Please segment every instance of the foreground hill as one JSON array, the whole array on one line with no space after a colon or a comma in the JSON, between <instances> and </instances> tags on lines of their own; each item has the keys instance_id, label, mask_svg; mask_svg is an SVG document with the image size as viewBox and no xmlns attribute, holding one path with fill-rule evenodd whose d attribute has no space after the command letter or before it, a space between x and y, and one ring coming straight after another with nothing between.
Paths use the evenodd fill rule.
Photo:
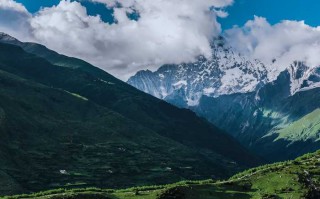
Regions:
<instances>
[{"instance_id":1,"label":"foreground hill","mask_svg":"<svg viewBox=\"0 0 320 199\"><path fill-rule=\"evenodd\" d=\"M74 188L81 187L109 187L114 188L153 184L162 184L187 179L221 178L229 176L242 169L258 164L259 160L249 153L231 137L205 120L198 117L191 111L177 108L167 103L145 94L83 61L61 55L47 49L43 46L31 43L22 43L3 33L0 45L0 147L0 195L5 195L38 191L64 187Z\"/></svg>"},{"instance_id":2,"label":"foreground hill","mask_svg":"<svg viewBox=\"0 0 320 199\"><path fill-rule=\"evenodd\" d=\"M174 184L162 186L140 187L122 190L106 190L93 188L73 190L55 190L29 195L23 195L11 197L7 199L20 199L24 198L47 199L74 199L78 198L95 199L215 199L270 199L320 199L320 151L315 153L305 155L293 161L282 162L270 165L263 166L240 173L225 181L221 181L215 182L211 180L205 181L186 181Z\"/></svg>"}]
</instances>

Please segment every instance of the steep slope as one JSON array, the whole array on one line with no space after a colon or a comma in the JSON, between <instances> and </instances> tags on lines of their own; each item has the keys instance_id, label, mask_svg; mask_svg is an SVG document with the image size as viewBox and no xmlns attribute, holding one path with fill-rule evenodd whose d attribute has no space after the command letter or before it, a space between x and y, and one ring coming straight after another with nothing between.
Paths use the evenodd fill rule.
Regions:
<instances>
[{"instance_id":1,"label":"steep slope","mask_svg":"<svg viewBox=\"0 0 320 199\"><path fill-rule=\"evenodd\" d=\"M4 172L16 181L16 186L23 187L24 192L66 186L70 187L97 186L101 187L112 186L131 186L139 184L164 183L183 178L194 178L195 172L199 175L210 175L217 172L217 177L221 174L226 176L228 171L214 161L226 160L225 165L233 166L225 159L217 154L208 152L206 156L195 150L164 137L106 108L99 106L83 97L63 90L54 89L19 78L1 71L0 105L3 111L5 120L1 126L1 151L3 156L2 160L1 171ZM15 188L11 187L8 191L15 193ZM200 172L209 169L211 172ZM187 169L181 167L193 167Z\"/></svg>"},{"instance_id":2,"label":"steep slope","mask_svg":"<svg viewBox=\"0 0 320 199\"><path fill-rule=\"evenodd\" d=\"M12 188L0 187L0 194L4 194L40 190L58 187L85 187L90 186L107 187L118 187L147 184L166 183L182 179L220 178L231 174L242 168L256 164L258 160L250 154L233 139L220 130L188 110L175 108L175 107L141 92L85 62L47 51L63 58L59 61L62 65L54 65L45 59L26 52L17 44L0 43L0 125L1 143L0 150L1 164L0 162L1 183L5 184L10 181ZM78 62L84 64L79 67Z\"/></svg>"},{"instance_id":3,"label":"steep slope","mask_svg":"<svg viewBox=\"0 0 320 199\"><path fill-rule=\"evenodd\" d=\"M320 198L320 172L319 165L320 151L300 157L293 161L282 162L270 165L266 165L248 170L238 174L227 180L215 182L211 180L203 181L186 181L174 184L162 186L138 187L122 190L107 190L91 188L92 189L64 190L55 190L29 195L25 195L10 197L7 199L19 199L24 198L47 199L79 198L102 199L108 198L117 199L212 199L216 198L221 199L316 199Z\"/></svg>"},{"instance_id":4,"label":"steep slope","mask_svg":"<svg viewBox=\"0 0 320 199\"><path fill-rule=\"evenodd\" d=\"M73 93L79 94L91 100L100 105L110 108L131 119L140 123L149 128L156 129L158 133L177 139L181 142L185 142L202 147L214 148L223 154L234 153L233 158L237 158L237 149L226 148L225 141L230 142L231 145L238 145L234 140L224 135L224 132L206 122L205 120L197 118L195 114L185 109L179 109L164 102L141 92L126 84L103 71L90 65L82 61L84 65L78 68L74 67L57 67L38 57L30 58L30 54L23 54L27 57L20 57L24 60L16 60L14 54L19 52L11 53L9 49L5 49L1 56L3 57L3 62L8 61L9 67L5 66L7 72L12 72L28 79L39 82L46 85L64 89ZM219 137L226 140L221 142L220 146L216 143L212 144L211 140L221 139ZM63 58L75 64L76 59L63 56ZM242 162L250 162L250 157ZM84 72L84 68L88 68Z\"/></svg>"},{"instance_id":5,"label":"steep slope","mask_svg":"<svg viewBox=\"0 0 320 199\"><path fill-rule=\"evenodd\" d=\"M290 124L285 127L281 127L279 130L275 130L274 133L279 135L278 136L277 140L283 139L287 140L291 140L293 142L296 140L302 140L306 139L313 138L314 142L318 140L320 135L319 133L320 127L319 125L320 121L320 109L316 109L316 110L300 119Z\"/></svg>"},{"instance_id":6,"label":"steep slope","mask_svg":"<svg viewBox=\"0 0 320 199\"><path fill-rule=\"evenodd\" d=\"M302 154L319 149L320 144L319 139L320 133L319 135L320 129L319 125L320 121L319 114L319 109L316 110L304 116L300 119L285 123L275 127L265 136L258 141L257 145L261 145L260 150L264 152L266 157L270 157L277 158L284 156L288 157L292 159L298 154ZM279 150L284 149L282 148L287 148L280 153ZM276 154L281 154L277 156Z\"/></svg>"},{"instance_id":7,"label":"steep slope","mask_svg":"<svg viewBox=\"0 0 320 199\"><path fill-rule=\"evenodd\" d=\"M75 58L59 54L56 52L49 49L42 45L35 43L26 42L22 42L11 36L0 32L0 42L10 44L21 47L25 51L32 54L37 55L37 56L45 59L51 63L52 64L64 67L76 69L87 72L101 78L111 78L110 74L102 73L98 68L94 67L86 62L82 60Z\"/></svg>"}]
</instances>

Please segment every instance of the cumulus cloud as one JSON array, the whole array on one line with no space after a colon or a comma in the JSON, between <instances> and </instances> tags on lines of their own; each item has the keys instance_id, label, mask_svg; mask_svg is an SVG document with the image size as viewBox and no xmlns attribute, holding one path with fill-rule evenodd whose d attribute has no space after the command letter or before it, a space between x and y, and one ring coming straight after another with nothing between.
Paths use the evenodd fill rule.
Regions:
<instances>
[{"instance_id":1,"label":"cumulus cloud","mask_svg":"<svg viewBox=\"0 0 320 199\"><path fill-rule=\"evenodd\" d=\"M233 0L201 0L197 1L191 0L89 0L96 3L102 3L114 11L114 17L115 23L111 24L103 22L99 16L89 16L85 7L76 1L63 0L56 6L44 8L35 14L30 14L23 5L12 0L0 0L0 30L22 40L39 42L60 53L81 58L125 80L139 70L144 69L155 69L162 64L187 62L192 61L199 55L211 56L210 42L213 37L221 33L220 25L217 21L217 17L227 17L228 13L223 12L223 8L232 4ZM272 25L264 17L256 17L249 21L242 27L235 27L224 32L225 37L230 45L243 54L255 59L259 59L270 65L277 71L281 71L295 61L303 61L309 66L320 66L320 27L310 27L302 21L285 21ZM128 16L135 12L139 17L134 20Z\"/></svg>"},{"instance_id":2,"label":"cumulus cloud","mask_svg":"<svg viewBox=\"0 0 320 199\"><path fill-rule=\"evenodd\" d=\"M14 2L16 1L8 0L4 0L0 1L0 8L3 9L12 10L19 11L25 13L27 13L27 11L24 6L20 3Z\"/></svg>"},{"instance_id":3,"label":"cumulus cloud","mask_svg":"<svg viewBox=\"0 0 320 199\"><path fill-rule=\"evenodd\" d=\"M295 61L301 61L306 63L310 67L320 66L320 27L312 27L308 25L303 21L291 21L285 20L272 26L265 18L259 17L255 17L254 20L250 20L242 27L235 27L225 32L225 35L229 43L240 52L254 58L259 59L268 64L276 66L279 71L290 65Z\"/></svg>"},{"instance_id":4,"label":"cumulus cloud","mask_svg":"<svg viewBox=\"0 0 320 199\"><path fill-rule=\"evenodd\" d=\"M11 0L1 0L0 3L0 31L5 32L12 35L12 36L19 37L29 38L29 36L30 28L28 20L31 16L22 4L16 2Z\"/></svg>"},{"instance_id":5,"label":"cumulus cloud","mask_svg":"<svg viewBox=\"0 0 320 199\"><path fill-rule=\"evenodd\" d=\"M18 21L24 24L18 25L27 29L23 31L31 35L31 39L43 44L59 52L84 59L123 79L127 78L138 70L145 69L156 69L160 64L171 63L177 63L193 61L199 55L211 56L210 43L213 37L218 35L221 31L220 24L216 21L217 17L224 17L228 15L220 9L231 4L233 0L138 0L93 0L91 1L102 3L114 10L114 19L117 23L111 24L103 22L99 16L89 16L85 8L80 3L67 0L63 0L56 6L49 8L45 8L32 16L28 13L22 5L16 3L12 0L3 0L2 3L6 5L15 5L8 8L25 16L18 19ZM139 16L137 20L132 20L128 15L135 12ZM10 21L6 15L5 19L9 25ZM0 31L6 26L1 25ZM20 34L20 39L25 40Z\"/></svg>"},{"instance_id":6,"label":"cumulus cloud","mask_svg":"<svg viewBox=\"0 0 320 199\"><path fill-rule=\"evenodd\" d=\"M101 21L100 16L88 16L85 8L78 2L60 1L59 5L49 8L45 8L39 12L29 20L33 36L36 40L61 53L80 57L92 61L100 56L104 56L108 59L108 47L105 42L108 34L108 25ZM106 60L107 63L110 60Z\"/></svg>"}]
</instances>

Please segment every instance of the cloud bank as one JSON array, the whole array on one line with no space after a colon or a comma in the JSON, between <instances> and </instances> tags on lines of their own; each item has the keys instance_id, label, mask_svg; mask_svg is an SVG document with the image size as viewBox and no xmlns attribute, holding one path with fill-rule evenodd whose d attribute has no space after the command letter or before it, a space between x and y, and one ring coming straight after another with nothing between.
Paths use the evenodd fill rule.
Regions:
<instances>
[{"instance_id":1,"label":"cloud bank","mask_svg":"<svg viewBox=\"0 0 320 199\"><path fill-rule=\"evenodd\" d=\"M255 59L259 59L268 64L270 64L278 68L274 69L280 71L290 65L295 61L301 61L306 63L310 67L320 66L320 27L312 27L308 25L303 21L291 21L285 20L272 26L265 18L259 17L255 17L254 19L249 21L242 27L235 27L225 32L225 35L229 43L240 52Z\"/></svg>"},{"instance_id":2,"label":"cloud bank","mask_svg":"<svg viewBox=\"0 0 320 199\"><path fill-rule=\"evenodd\" d=\"M220 9L232 4L233 0L201 0L197 1L191 0L91 0L95 2L103 3L114 10L114 19L117 23L111 24L103 22L99 16L89 16L85 8L80 3L63 0L56 6L49 8L45 8L33 15L29 14L23 6L12 0L1 0L0 5L0 13L9 13L0 18L0 30L8 33L24 41L29 40L35 41L45 45L52 49L64 54L81 58L111 73L124 80L140 69L154 69L165 63L177 63L193 61L199 55L211 56L210 43L213 37L219 35L221 31L220 25L217 21L217 17L224 17L228 15ZM135 21L128 16L133 13L137 13L139 17Z\"/></svg>"}]
</instances>

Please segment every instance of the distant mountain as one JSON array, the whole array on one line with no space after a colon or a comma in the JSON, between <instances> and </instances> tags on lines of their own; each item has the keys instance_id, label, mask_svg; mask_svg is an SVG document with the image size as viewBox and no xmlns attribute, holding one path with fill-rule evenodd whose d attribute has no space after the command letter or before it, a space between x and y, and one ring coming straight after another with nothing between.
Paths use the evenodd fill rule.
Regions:
<instances>
[{"instance_id":1,"label":"distant mountain","mask_svg":"<svg viewBox=\"0 0 320 199\"><path fill-rule=\"evenodd\" d=\"M254 90L261 84L268 82L268 72L266 66L257 60L249 60L242 56L238 53L234 52L232 48L225 45L223 38L219 38L212 43L212 48L213 50L211 59L207 59L203 57L199 57L197 61L193 63L174 65L165 65L159 68L156 72L146 71L141 71L127 81L129 84L141 90L154 96L172 103L181 107L195 106L199 104L199 100L203 95L216 97L217 96L235 93L246 93Z\"/></svg>"},{"instance_id":2,"label":"distant mountain","mask_svg":"<svg viewBox=\"0 0 320 199\"><path fill-rule=\"evenodd\" d=\"M302 62L295 62L289 66L278 66L276 59L272 65L267 65L257 60L251 60L241 55L225 44L223 38L218 38L212 45L213 54L211 59L199 58L197 62L187 64L162 66L156 72L146 71L141 71L129 79L128 83L143 91L177 106L193 110L200 116L204 117L215 125L228 132L251 150L272 161L294 158L306 152L313 151L320 148L320 141L313 135L306 134L308 126L292 134L304 134L296 139L289 139L290 133L286 136L279 139L277 133L279 129L286 128L295 122L303 118L320 107L320 95L319 91L320 83L320 67L310 67ZM277 153L280 149L284 153Z\"/></svg>"},{"instance_id":3,"label":"distant mountain","mask_svg":"<svg viewBox=\"0 0 320 199\"><path fill-rule=\"evenodd\" d=\"M290 94L292 95L298 92L315 88L320 86L320 67L310 67L301 62L297 61L289 66L279 66L276 60L270 65L264 63L256 59L251 59L242 55L226 44L222 36L212 41L212 56L209 60L200 55L196 62L177 65L167 65L161 66L158 70L154 72L148 70L136 72L137 74L128 79L128 83L133 86L160 99L163 99L176 105L183 107L197 106L202 96L216 97L238 93L246 93L256 91L267 83L276 81L281 72L288 71L290 75Z\"/></svg>"},{"instance_id":4,"label":"distant mountain","mask_svg":"<svg viewBox=\"0 0 320 199\"><path fill-rule=\"evenodd\" d=\"M221 130L187 109L180 109L144 93L117 79L105 72L81 60L61 55L35 43L23 43L5 34L0 35L0 144L0 195L15 194L21 192L37 191L55 188L98 187L124 187L151 184L162 184L185 179L221 178L229 176L242 169L258 164L260 160L246 151L238 142Z\"/></svg>"}]
</instances>

